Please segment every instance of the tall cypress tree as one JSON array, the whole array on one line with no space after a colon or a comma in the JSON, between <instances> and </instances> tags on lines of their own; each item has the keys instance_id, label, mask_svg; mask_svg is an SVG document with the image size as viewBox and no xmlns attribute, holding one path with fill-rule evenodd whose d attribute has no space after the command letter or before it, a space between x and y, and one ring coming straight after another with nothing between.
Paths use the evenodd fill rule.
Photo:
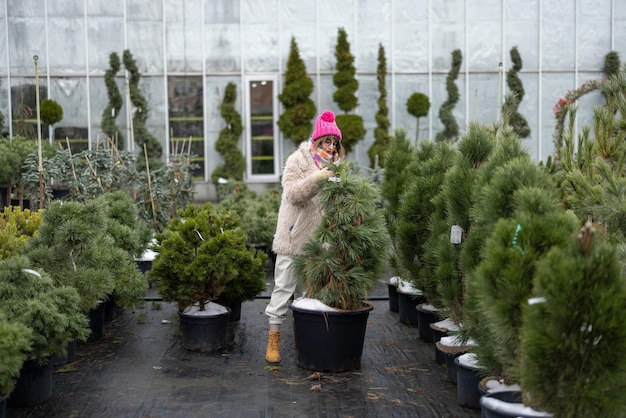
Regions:
<instances>
[{"instance_id":1,"label":"tall cypress tree","mask_svg":"<svg viewBox=\"0 0 626 418\"><path fill-rule=\"evenodd\" d=\"M301 59L297 43L294 37L292 37L285 75L285 82L282 93L278 97L286 110L279 116L278 125L282 133L293 141L296 145L308 138L312 130L312 125L311 120L315 117L316 109L315 104L310 97L314 87L312 79L307 75L304 61Z\"/></svg>"},{"instance_id":2,"label":"tall cypress tree","mask_svg":"<svg viewBox=\"0 0 626 418\"><path fill-rule=\"evenodd\" d=\"M384 168L386 164L386 153L392 141L392 137L389 133L389 129L390 123L388 118L387 93L385 82L387 70L386 64L385 51L381 43L379 45L377 75L379 97L377 101L378 106L378 110L375 116L377 126L374 131L375 141L369 149L368 154L371 168L376 168L376 165Z\"/></svg>"},{"instance_id":3,"label":"tall cypress tree","mask_svg":"<svg viewBox=\"0 0 626 418\"><path fill-rule=\"evenodd\" d=\"M358 106L358 99L356 95L359 85L359 81L355 78L356 72L354 65L354 57L351 53L346 31L342 28L339 28L337 42L335 51L336 63L336 72L333 76L333 80L334 84L337 89L333 95L333 99L340 109L346 113L336 116L336 122L342 133L343 137L342 144L346 152L350 152L355 144L364 138L366 133L362 117L355 114L348 114Z\"/></svg>"},{"instance_id":4,"label":"tall cypress tree","mask_svg":"<svg viewBox=\"0 0 626 418\"><path fill-rule=\"evenodd\" d=\"M227 125L221 130L215 145L216 150L222 155L223 163L214 170L211 175L212 182L216 182L221 177L238 181L242 181L246 165L244 157L238 146L239 139L243 130L241 117L235 106L237 96L236 85L230 81L226 87L224 94L223 100L220 106L220 113Z\"/></svg>"},{"instance_id":5,"label":"tall cypress tree","mask_svg":"<svg viewBox=\"0 0 626 418\"><path fill-rule=\"evenodd\" d=\"M137 66L134 58L129 50L124 50L123 55L123 61L125 68L130 72L129 86L131 102L136 109L133 115L133 125L134 141L140 148L140 155L143 155L143 148L145 144L150 166L151 169L164 164L161 160L162 150L162 146L158 141L148 130L146 126L146 122L149 112L149 104L139 88L139 83L141 75ZM138 158L138 166L142 168L145 164L145 158Z\"/></svg>"},{"instance_id":6,"label":"tall cypress tree","mask_svg":"<svg viewBox=\"0 0 626 418\"><path fill-rule=\"evenodd\" d=\"M446 88L448 95L447 99L441 106L439 112L439 117L444 126L444 130L436 135L436 141L450 141L454 142L458 136L459 132L459 127L454 116L452 111L459 99L459 90L455 82L459 74L460 68L462 61L462 54L460 49L457 49L452 52L452 60L451 67L446 79Z\"/></svg>"},{"instance_id":7,"label":"tall cypress tree","mask_svg":"<svg viewBox=\"0 0 626 418\"><path fill-rule=\"evenodd\" d=\"M518 75L519 72L522 68L522 60L517 47L513 47L510 51L510 54L513 66L507 74L507 84L514 96L507 96L507 101L510 101L512 108L509 124L520 138L527 138L530 134L530 129L526 120L523 115L519 113L518 108L525 94L522 82Z\"/></svg>"},{"instance_id":8,"label":"tall cypress tree","mask_svg":"<svg viewBox=\"0 0 626 418\"><path fill-rule=\"evenodd\" d=\"M123 104L123 99L116 82L115 78L120 69L121 63L117 53L112 52L109 56L109 64L110 68L105 71L104 79L109 102L102 114L101 127L102 131L110 138L117 143L118 149L123 149L125 141L122 133L115 121Z\"/></svg>"}]
</instances>

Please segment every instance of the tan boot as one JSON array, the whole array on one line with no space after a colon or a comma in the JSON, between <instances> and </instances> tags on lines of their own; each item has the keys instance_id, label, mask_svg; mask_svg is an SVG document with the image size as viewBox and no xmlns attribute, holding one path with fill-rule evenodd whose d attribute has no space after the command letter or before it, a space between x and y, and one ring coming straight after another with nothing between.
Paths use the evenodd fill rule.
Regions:
<instances>
[{"instance_id":1,"label":"tan boot","mask_svg":"<svg viewBox=\"0 0 626 418\"><path fill-rule=\"evenodd\" d=\"M265 357L267 362L272 363L278 363L281 361L280 352L280 331L274 331L270 330L268 333L268 341L266 353Z\"/></svg>"}]
</instances>

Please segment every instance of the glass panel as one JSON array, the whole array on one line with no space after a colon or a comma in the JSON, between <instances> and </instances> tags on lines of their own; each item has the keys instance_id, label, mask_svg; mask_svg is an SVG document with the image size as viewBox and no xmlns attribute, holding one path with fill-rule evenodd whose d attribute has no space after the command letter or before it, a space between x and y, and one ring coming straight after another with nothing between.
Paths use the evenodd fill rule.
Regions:
<instances>
[{"instance_id":1,"label":"glass panel","mask_svg":"<svg viewBox=\"0 0 626 418\"><path fill-rule=\"evenodd\" d=\"M274 170L275 152L274 132L273 95L273 81L254 80L249 82L250 100L250 108L251 156L252 164L251 171L252 175L270 175L275 174Z\"/></svg>"},{"instance_id":2,"label":"glass panel","mask_svg":"<svg viewBox=\"0 0 626 418\"><path fill-rule=\"evenodd\" d=\"M66 148L68 139L73 153L88 148L87 108L86 81L85 77L80 78L55 78L51 79L50 97L59 103L63 110L63 119L54 126L54 133L53 138Z\"/></svg>"},{"instance_id":3,"label":"glass panel","mask_svg":"<svg viewBox=\"0 0 626 418\"><path fill-rule=\"evenodd\" d=\"M76 73L84 74L85 70L86 52L84 38L84 20L82 16L80 17L57 17L48 19L49 49L50 70L53 72Z\"/></svg>"},{"instance_id":4,"label":"glass panel","mask_svg":"<svg viewBox=\"0 0 626 418\"><path fill-rule=\"evenodd\" d=\"M195 178L204 178L205 155L204 146L203 88L201 76L170 76L168 80L168 101L170 136L170 155L190 154L198 167L192 171Z\"/></svg>"},{"instance_id":5,"label":"glass panel","mask_svg":"<svg viewBox=\"0 0 626 418\"><path fill-rule=\"evenodd\" d=\"M36 92L35 83L35 78L29 79L11 79L11 96L13 135L20 135L29 138L37 138ZM47 87L41 83L40 78L39 93L41 103L47 96ZM48 128L43 122L41 127L42 133L42 138L48 138Z\"/></svg>"}]
</instances>

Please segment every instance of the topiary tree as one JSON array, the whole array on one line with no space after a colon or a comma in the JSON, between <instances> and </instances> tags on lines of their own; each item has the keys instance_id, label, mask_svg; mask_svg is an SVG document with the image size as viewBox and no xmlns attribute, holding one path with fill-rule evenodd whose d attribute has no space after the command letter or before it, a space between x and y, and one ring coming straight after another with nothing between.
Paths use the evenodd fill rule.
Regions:
<instances>
[{"instance_id":1,"label":"topiary tree","mask_svg":"<svg viewBox=\"0 0 626 418\"><path fill-rule=\"evenodd\" d=\"M123 104L123 99L116 82L115 78L120 69L121 64L119 56L116 52L111 52L109 56L109 68L105 71L104 80L107 91L109 102L103 112L101 122L101 128L104 133L115 142L119 149L124 149L124 137L121 131L115 121Z\"/></svg>"},{"instance_id":2,"label":"topiary tree","mask_svg":"<svg viewBox=\"0 0 626 418\"><path fill-rule=\"evenodd\" d=\"M51 99L46 99L41 102L40 107L40 117L43 122L48 125L52 125L62 120L63 118L63 110L61 106L55 101Z\"/></svg>"},{"instance_id":3,"label":"topiary tree","mask_svg":"<svg viewBox=\"0 0 626 418\"><path fill-rule=\"evenodd\" d=\"M407 101L406 105L408 113L417 118L417 122L415 142L417 143L419 136L419 118L423 117L427 115L430 108L430 102L428 96L422 93L416 92L411 95Z\"/></svg>"},{"instance_id":4,"label":"topiary tree","mask_svg":"<svg viewBox=\"0 0 626 418\"><path fill-rule=\"evenodd\" d=\"M370 161L370 168L375 169L379 166L384 168L386 163L386 154L392 141L392 138L388 131L390 124L388 117L387 94L385 82L386 72L387 74L385 51L382 44L379 44L377 75L379 97L377 101L378 106L378 110L375 116L377 126L374 130L375 141L369 149L368 154Z\"/></svg>"},{"instance_id":5,"label":"topiary tree","mask_svg":"<svg viewBox=\"0 0 626 418\"><path fill-rule=\"evenodd\" d=\"M519 112L518 109L519 104L523 99L525 93L522 82L518 75L519 72L522 68L522 60L517 47L513 47L510 51L510 54L513 65L506 77L508 86L513 95L506 97L505 105L508 100L512 108L509 123L517 135L521 138L527 138L530 134L530 129L526 120Z\"/></svg>"},{"instance_id":6,"label":"topiary tree","mask_svg":"<svg viewBox=\"0 0 626 418\"><path fill-rule=\"evenodd\" d=\"M41 102L40 107L40 115L41 121L45 123L46 125L51 126L63 119L63 110L61 106L55 101L51 99L46 99ZM52 139L55 137L52 135ZM54 130L51 131L54 132Z\"/></svg>"},{"instance_id":7,"label":"topiary tree","mask_svg":"<svg viewBox=\"0 0 626 418\"><path fill-rule=\"evenodd\" d=\"M242 181L246 166L245 159L238 145L243 129L241 117L235 106L237 97L236 85L231 82L225 88L223 100L220 106L220 113L227 125L221 130L215 145L216 150L222 155L223 163L214 169L211 175L212 182L216 183L220 177L229 180Z\"/></svg>"},{"instance_id":8,"label":"topiary tree","mask_svg":"<svg viewBox=\"0 0 626 418\"><path fill-rule=\"evenodd\" d=\"M141 75L137 66L134 58L129 50L124 50L123 55L123 62L130 75L129 82L130 99L133 105L136 109L133 115L133 131L134 141L140 146L140 154L143 155L144 146L145 146L150 168L153 169L164 164L161 160L162 152L162 146L158 141L148 130L146 126L146 121L149 114L149 106L147 101L141 92L139 87L139 83ZM145 158L140 158L136 161L139 167L145 167Z\"/></svg>"},{"instance_id":9,"label":"topiary tree","mask_svg":"<svg viewBox=\"0 0 626 418\"><path fill-rule=\"evenodd\" d=\"M452 52L452 59L451 68L446 79L446 89L448 94L448 98L441 106L439 112L439 117L444 126L444 130L436 135L435 141L455 141L459 132L459 128L452 111L459 99L459 90L455 83L455 81L458 77L462 60L462 54L460 49L457 49Z\"/></svg>"},{"instance_id":10,"label":"topiary tree","mask_svg":"<svg viewBox=\"0 0 626 418\"><path fill-rule=\"evenodd\" d=\"M311 121L316 112L316 105L310 97L314 88L312 79L307 74L304 62L301 58L296 40L292 37L285 75L285 81L282 92L278 97L286 110L280 115L277 123L279 128L284 135L292 140L296 145L308 138L312 130L312 125Z\"/></svg>"},{"instance_id":11,"label":"topiary tree","mask_svg":"<svg viewBox=\"0 0 626 418\"><path fill-rule=\"evenodd\" d=\"M333 76L333 83L337 89L333 95L333 100L344 113L336 116L336 122L342 133L343 138L342 144L347 154L350 152L355 144L364 138L366 133L362 117L355 114L348 114L358 106L358 99L356 95L359 85L359 81L355 78L356 72L354 65L354 57L351 53L346 31L342 28L339 28L337 42L335 50L336 64L335 68L336 72Z\"/></svg>"},{"instance_id":12,"label":"topiary tree","mask_svg":"<svg viewBox=\"0 0 626 418\"><path fill-rule=\"evenodd\" d=\"M619 73L621 65L620 60L619 53L616 51L611 51L605 55L605 60L604 67L604 71L607 77L608 78Z\"/></svg>"}]
</instances>

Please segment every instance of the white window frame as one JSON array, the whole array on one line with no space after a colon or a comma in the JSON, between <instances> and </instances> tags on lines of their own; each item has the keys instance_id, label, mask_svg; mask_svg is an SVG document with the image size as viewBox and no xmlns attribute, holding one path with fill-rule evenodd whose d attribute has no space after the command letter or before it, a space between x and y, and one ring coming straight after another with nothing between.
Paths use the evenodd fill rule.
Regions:
<instances>
[{"instance_id":1,"label":"white window frame","mask_svg":"<svg viewBox=\"0 0 626 418\"><path fill-rule=\"evenodd\" d=\"M278 182L280 178L280 152L279 143L278 112L279 108L278 103L278 75L266 74L268 75L255 75L245 76L243 89L244 97L245 126L244 133L245 146L244 147L246 163L246 181L250 183ZM252 156L251 152L252 148L251 129L252 124L251 115L251 98L249 86L252 81L272 81L272 92L273 132L274 162L274 174L252 174Z\"/></svg>"}]
</instances>

